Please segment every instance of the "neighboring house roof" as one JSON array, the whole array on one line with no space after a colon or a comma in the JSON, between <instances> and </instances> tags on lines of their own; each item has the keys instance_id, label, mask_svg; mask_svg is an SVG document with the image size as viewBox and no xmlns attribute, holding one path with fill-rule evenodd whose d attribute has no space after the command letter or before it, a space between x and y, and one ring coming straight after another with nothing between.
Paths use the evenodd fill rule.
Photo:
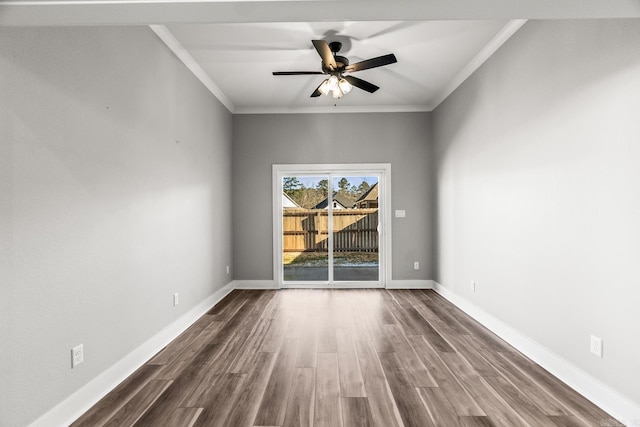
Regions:
<instances>
[{"instance_id":1,"label":"neighboring house roof","mask_svg":"<svg viewBox=\"0 0 640 427\"><path fill-rule=\"evenodd\" d=\"M338 193L333 196L333 200L338 203L341 207L345 209L349 209L353 207L353 201ZM323 200L314 207L314 209L326 209L328 206L328 198L326 198Z\"/></svg>"},{"instance_id":2,"label":"neighboring house roof","mask_svg":"<svg viewBox=\"0 0 640 427\"><path fill-rule=\"evenodd\" d=\"M364 194L354 203L357 205L365 203L363 202L373 201L377 201L378 199L378 183L376 183Z\"/></svg>"},{"instance_id":3,"label":"neighboring house roof","mask_svg":"<svg viewBox=\"0 0 640 427\"><path fill-rule=\"evenodd\" d=\"M285 193L283 191L282 206L284 208L300 208L300 206L290 197Z\"/></svg>"}]
</instances>

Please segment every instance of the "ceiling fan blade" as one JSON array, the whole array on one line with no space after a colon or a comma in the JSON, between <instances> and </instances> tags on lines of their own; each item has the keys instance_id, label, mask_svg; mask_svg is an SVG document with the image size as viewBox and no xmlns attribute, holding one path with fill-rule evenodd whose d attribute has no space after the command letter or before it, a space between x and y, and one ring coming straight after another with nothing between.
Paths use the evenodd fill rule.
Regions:
<instances>
[{"instance_id":1,"label":"ceiling fan blade","mask_svg":"<svg viewBox=\"0 0 640 427\"><path fill-rule=\"evenodd\" d=\"M350 76L344 76L345 81L346 80L352 85L366 91L370 93L373 93L379 89L379 87L373 84L366 81L353 76L348 75Z\"/></svg>"},{"instance_id":2,"label":"ceiling fan blade","mask_svg":"<svg viewBox=\"0 0 640 427\"><path fill-rule=\"evenodd\" d=\"M333 54L327 42L323 40L312 40L313 45L322 59L325 66L331 70L335 70L337 67Z\"/></svg>"},{"instance_id":3,"label":"ceiling fan blade","mask_svg":"<svg viewBox=\"0 0 640 427\"><path fill-rule=\"evenodd\" d=\"M348 66L344 69L349 72L355 72L387 65L398 62L394 54L389 54L378 57L365 60Z\"/></svg>"},{"instance_id":4,"label":"ceiling fan blade","mask_svg":"<svg viewBox=\"0 0 640 427\"><path fill-rule=\"evenodd\" d=\"M284 75L321 75L325 73L318 71L283 71L281 72L275 72L271 73L275 76Z\"/></svg>"},{"instance_id":5,"label":"ceiling fan blade","mask_svg":"<svg viewBox=\"0 0 640 427\"><path fill-rule=\"evenodd\" d=\"M322 82L315 90L311 95L310 97L314 98L317 97L321 96L322 94L319 90L319 89L322 84Z\"/></svg>"}]
</instances>

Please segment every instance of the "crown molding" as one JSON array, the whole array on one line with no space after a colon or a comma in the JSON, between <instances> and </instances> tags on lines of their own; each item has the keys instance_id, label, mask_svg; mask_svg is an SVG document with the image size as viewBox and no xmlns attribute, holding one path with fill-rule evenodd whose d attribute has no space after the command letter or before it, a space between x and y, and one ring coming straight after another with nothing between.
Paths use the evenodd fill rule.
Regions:
<instances>
[{"instance_id":1,"label":"crown molding","mask_svg":"<svg viewBox=\"0 0 640 427\"><path fill-rule=\"evenodd\" d=\"M235 110L235 106L222 90L218 87L202 68L168 29L163 25L150 25L149 27L185 65L204 85L232 114Z\"/></svg>"},{"instance_id":2,"label":"crown molding","mask_svg":"<svg viewBox=\"0 0 640 427\"><path fill-rule=\"evenodd\" d=\"M428 107L428 111L432 111L436 108L487 60L514 34L528 21L525 19L510 20L489 42L443 89L432 100Z\"/></svg>"},{"instance_id":3,"label":"crown molding","mask_svg":"<svg viewBox=\"0 0 640 427\"><path fill-rule=\"evenodd\" d=\"M238 107L234 110L234 114L319 114L352 113L390 113L413 112L430 112L429 108L425 105L383 105L361 106L338 106L302 107Z\"/></svg>"}]
</instances>

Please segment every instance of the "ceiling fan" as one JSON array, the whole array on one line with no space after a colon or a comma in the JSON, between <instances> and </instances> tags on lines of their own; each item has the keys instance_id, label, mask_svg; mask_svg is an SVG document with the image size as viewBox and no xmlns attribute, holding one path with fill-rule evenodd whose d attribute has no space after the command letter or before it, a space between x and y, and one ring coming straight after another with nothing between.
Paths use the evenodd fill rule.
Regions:
<instances>
[{"instance_id":1,"label":"ceiling fan","mask_svg":"<svg viewBox=\"0 0 640 427\"><path fill-rule=\"evenodd\" d=\"M345 73L350 73L383 66L398 62L395 55L391 54L381 56L358 62L354 64L350 64L348 58L337 55L343 45L339 42L335 42L328 43L324 40L312 40L313 45L320 56L322 60L321 65L321 71L287 71L273 72L273 76L292 75L331 75L321 83L311 95L311 97L317 97L331 93L334 98L339 98L350 91L354 86L370 93L377 91L379 87L366 81Z\"/></svg>"}]
</instances>

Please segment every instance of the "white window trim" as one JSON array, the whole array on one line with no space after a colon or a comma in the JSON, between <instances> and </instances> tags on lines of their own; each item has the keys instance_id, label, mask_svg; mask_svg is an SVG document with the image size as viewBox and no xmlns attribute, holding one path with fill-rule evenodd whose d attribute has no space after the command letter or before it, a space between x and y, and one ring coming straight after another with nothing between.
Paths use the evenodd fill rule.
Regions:
<instances>
[{"instance_id":1,"label":"white window trim","mask_svg":"<svg viewBox=\"0 0 640 427\"><path fill-rule=\"evenodd\" d=\"M379 210L380 214L379 254L380 282L355 282L342 285L317 283L311 283L303 285L295 285L295 287L328 287L332 288L385 287L391 283L392 269L391 244L392 240L391 215L392 211L391 202L391 163L370 163L366 164L273 164L272 169L273 243L273 280L278 288L284 287L282 256L282 227L281 214L283 209L282 204L282 177L298 174L347 174L351 173L364 174L370 173L375 174L380 174Z\"/></svg>"}]
</instances>

